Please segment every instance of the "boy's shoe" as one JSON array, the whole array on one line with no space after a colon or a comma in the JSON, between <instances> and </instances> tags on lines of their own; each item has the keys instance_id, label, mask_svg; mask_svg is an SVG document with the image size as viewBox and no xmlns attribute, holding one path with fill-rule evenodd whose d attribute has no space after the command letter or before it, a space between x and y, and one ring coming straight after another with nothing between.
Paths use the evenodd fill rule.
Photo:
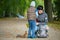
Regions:
<instances>
[{"instance_id":1,"label":"boy's shoe","mask_svg":"<svg viewBox=\"0 0 60 40\"><path fill-rule=\"evenodd\" d=\"M31 36L27 38L33 38Z\"/></svg>"},{"instance_id":2,"label":"boy's shoe","mask_svg":"<svg viewBox=\"0 0 60 40\"><path fill-rule=\"evenodd\" d=\"M28 38L37 38L35 37L29 36Z\"/></svg>"}]
</instances>

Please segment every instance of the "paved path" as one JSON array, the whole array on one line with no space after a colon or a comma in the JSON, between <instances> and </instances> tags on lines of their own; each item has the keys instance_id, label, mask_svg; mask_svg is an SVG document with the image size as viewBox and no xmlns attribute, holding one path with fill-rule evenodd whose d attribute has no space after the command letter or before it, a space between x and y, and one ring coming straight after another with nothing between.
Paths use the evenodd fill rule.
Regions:
<instances>
[{"instance_id":1,"label":"paved path","mask_svg":"<svg viewBox=\"0 0 60 40\"><path fill-rule=\"evenodd\" d=\"M60 31L55 30L52 28L50 28L49 33L49 37L47 38L36 38L32 39L24 38L16 38L16 35L20 34L23 35L26 30L27 32L28 28L26 26L27 21L26 20L18 19L3 19L5 20L0 20L0 40L60 40Z\"/></svg>"}]
</instances>

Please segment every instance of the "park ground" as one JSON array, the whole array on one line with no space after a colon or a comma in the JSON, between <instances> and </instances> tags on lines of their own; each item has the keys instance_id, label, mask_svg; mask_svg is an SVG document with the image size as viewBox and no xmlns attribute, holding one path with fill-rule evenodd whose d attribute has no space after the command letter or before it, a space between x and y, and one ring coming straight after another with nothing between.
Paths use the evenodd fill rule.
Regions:
<instances>
[{"instance_id":1,"label":"park ground","mask_svg":"<svg viewBox=\"0 0 60 40\"><path fill-rule=\"evenodd\" d=\"M0 21L0 40L60 40L60 29L59 31L60 27L58 27L60 25L60 22L56 23L58 22L54 23L48 23L49 27L49 36L46 38L32 38L34 39L28 38L16 38L17 35L22 35L26 32L24 31L28 31L28 28L26 27L27 21L26 19L13 18L1 18ZM56 27L54 26L58 26Z\"/></svg>"}]
</instances>

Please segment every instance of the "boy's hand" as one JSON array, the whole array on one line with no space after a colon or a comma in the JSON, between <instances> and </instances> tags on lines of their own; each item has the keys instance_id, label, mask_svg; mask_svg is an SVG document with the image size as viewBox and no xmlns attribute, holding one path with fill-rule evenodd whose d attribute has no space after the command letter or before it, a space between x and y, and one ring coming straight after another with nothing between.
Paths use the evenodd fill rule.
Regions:
<instances>
[{"instance_id":1,"label":"boy's hand","mask_svg":"<svg viewBox=\"0 0 60 40\"><path fill-rule=\"evenodd\" d=\"M37 25L39 25L38 21L36 24Z\"/></svg>"}]
</instances>

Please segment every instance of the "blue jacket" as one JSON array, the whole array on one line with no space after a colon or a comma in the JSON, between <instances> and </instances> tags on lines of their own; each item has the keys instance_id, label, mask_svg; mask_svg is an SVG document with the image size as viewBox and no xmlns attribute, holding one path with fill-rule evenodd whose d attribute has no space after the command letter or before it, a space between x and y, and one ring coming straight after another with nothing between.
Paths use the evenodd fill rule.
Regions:
<instances>
[{"instance_id":1,"label":"blue jacket","mask_svg":"<svg viewBox=\"0 0 60 40\"><path fill-rule=\"evenodd\" d=\"M38 18L38 12L37 8L35 12L36 14L36 18Z\"/></svg>"}]
</instances>

